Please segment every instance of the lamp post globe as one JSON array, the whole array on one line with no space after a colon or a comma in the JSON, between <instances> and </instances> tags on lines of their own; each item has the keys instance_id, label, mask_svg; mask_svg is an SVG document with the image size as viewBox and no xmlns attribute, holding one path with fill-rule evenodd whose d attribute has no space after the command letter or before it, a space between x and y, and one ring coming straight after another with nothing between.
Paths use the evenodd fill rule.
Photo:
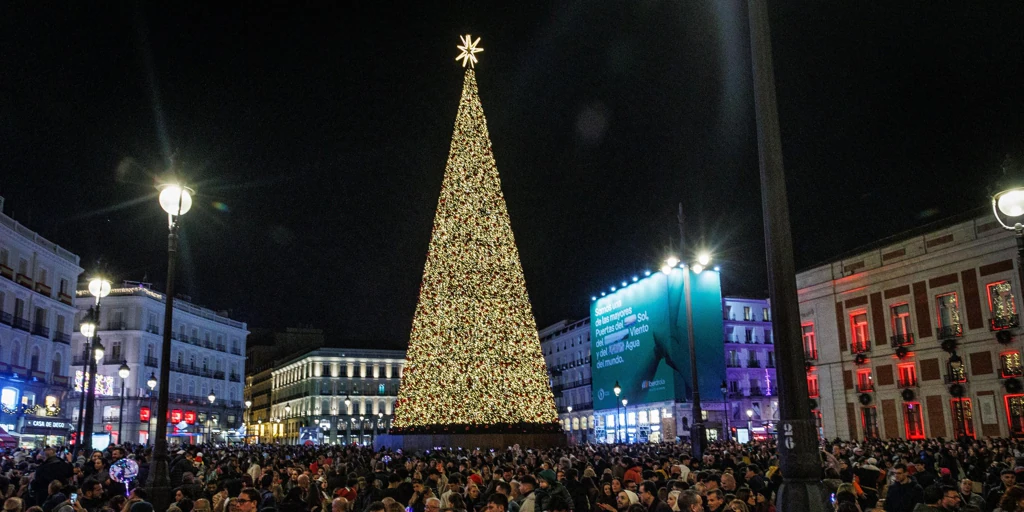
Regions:
<instances>
[{"instance_id":1,"label":"lamp post globe","mask_svg":"<svg viewBox=\"0 0 1024 512\"><path fill-rule=\"evenodd\" d=\"M572 406L568 406L567 408L567 412L570 413L571 413L573 409Z\"/></svg>"},{"instance_id":2,"label":"lamp post globe","mask_svg":"<svg viewBox=\"0 0 1024 512\"><path fill-rule=\"evenodd\" d=\"M92 338L95 334L96 328L96 324L91 321L84 321L80 326L80 331L83 336L87 338Z\"/></svg>"},{"instance_id":3,"label":"lamp post globe","mask_svg":"<svg viewBox=\"0 0 1024 512\"><path fill-rule=\"evenodd\" d=\"M999 192L993 198L993 206L1001 213L1007 217L1014 218L1024 215L1024 187L1016 187Z\"/></svg>"},{"instance_id":4,"label":"lamp post globe","mask_svg":"<svg viewBox=\"0 0 1024 512\"><path fill-rule=\"evenodd\" d=\"M344 403L347 409L351 404L351 399L348 397L345 398Z\"/></svg>"},{"instance_id":5,"label":"lamp post globe","mask_svg":"<svg viewBox=\"0 0 1024 512\"><path fill-rule=\"evenodd\" d=\"M246 400L244 403L246 409L250 408L252 404L252 401L250 400Z\"/></svg>"},{"instance_id":6,"label":"lamp post globe","mask_svg":"<svg viewBox=\"0 0 1024 512\"><path fill-rule=\"evenodd\" d=\"M185 214L191 209L192 203L192 199L191 195L193 191L189 188L175 184L171 184L163 187L159 195L159 202L162 209L171 216L180 216Z\"/></svg>"},{"instance_id":7,"label":"lamp post globe","mask_svg":"<svg viewBox=\"0 0 1024 512\"><path fill-rule=\"evenodd\" d=\"M286 417L291 415L292 408L289 403L284 407Z\"/></svg>"},{"instance_id":8,"label":"lamp post globe","mask_svg":"<svg viewBox=\"0 0 1024 512\"><path fill-rule=\"evenodd\" d=\"M626 407L628 403L628 399L623 398L622 401L623 408L624 407Z\"/></svg>"},{"instance_id":9,"label":"lamp post globe","mask_svg":"<svg viewBox=\"0 0 1024 512\"><path fill-rule=\"evenodd\" d=\"M90 294L97 298L97 300L109 295L111 291L111 285L110 281L101 277L95 277L89 281L88 286Z\"/></svg>"},{"instance_id":10,"label":"lamp post globe","mask_svg":"<svg viewBox=\"0 0 1024 512\"><path fill-rule=\"evenodd\" d=\"M157 384L157 380L154 373L153 375L152 372L150 377L147 381L147 385L150 389L151 391L154 390Z\"/></svg>"},{"instance_id":11,"label":"lamp post globe","mask_svg":"<svg viewBox=\"0 0 1024 512\"><path fill-rule=\"evenodd\" d=\"M127 379L130 375L130 368L125 361L119 368L118 374L121 379Z\"/></svg>"},{"instance_id":12,"label":"lamp post globe","mask_svg":"<svg viewBox=\"0 0 1024 512\"><path fill-rule=\"evenodd\" d=\"M215 402L216 398L216 396L213 390L211 390L211 391L207 398L211 405L212 404Z\"/></svg>"},{"instance_id":13,"label":"lamp post globe","mask_svg":"<svg viewBox=\"0 0 1024 512\"><path fill-rule=\"evenodd\" d=\"M98 364L102 360L105 354L105 349L103 345L97 340L95 340L93 348L94 354L94 358Z\"/></svg>"},{"instance_id":14,"label":"lamp post globe","mask_svg":"<svg viewBox=\"0 0 1024 512\"><path fill-rule=\"evenodd\" d=\"M618 381L616 381L614 387L613 386L613 391L616 397L620 395L622 390L620 386Z\"/></svg>"}]
</instances>

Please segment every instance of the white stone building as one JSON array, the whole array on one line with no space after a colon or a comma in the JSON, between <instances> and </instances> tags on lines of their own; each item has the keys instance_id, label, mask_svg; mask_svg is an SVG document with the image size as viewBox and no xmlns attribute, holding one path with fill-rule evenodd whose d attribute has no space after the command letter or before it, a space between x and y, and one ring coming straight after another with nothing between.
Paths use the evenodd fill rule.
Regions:
<instances>
[{"instance_id":1,"label":"white stone building","mask_svg":"<svg viewBox=\"0 0 1024 512\"><path fill-rule=\"evenodd\" d=\"M71 411L65 400L68 394L71 332L74 328L75 304L73 289L82 271L78 256L56 245L2 213L3 200L0 196L0 407L0 425L12 434L20 437L23 444L54 444L64 441L71 427ZM46 417L45 422L34 421L39 417Z\"/></svg>"},{"instance_id":2,"label":"white stone building","mask_svg":"<svg viewBox=\"0 0 1024 512\"><path fill-rule=\"evenodd\" d=\"M724 410L711 402L722 402L728 414L722 427L728 430L751 429L750 436L757 437L772 431L774 425L779 419L774 344L769 300L725 297L723 301L723 336L727 384L726 396L721 395L721 390L701 390L702 401L709 403L705 408Z\"/></svg>"},{"instance_id":3,"label":"white stone building","mask_svg":"<svg viewBox=\"0 0 1024 512\"><path fill-rule=\"evenodd\" d=\"M590 331L590 317L573 322L564 320L540 330L539 334L542 352L544 356L559 416L566 434L575 442L586 442L594 439L594 417L592 392Z\"/></svg>"},{"instance_id":4,"label":"white stone building","mask_svg":"<svg viewBox=\"0 0 1024 512\"><path fill-rule=\"evenodd\" d=\"M321 430L324 442L348 444L353 443L368 445L376 433L384 433L390 426L393 416L393 410L405 364L406 351L329 348L319 348L303 354L275 367L272 371L270 418L269 422L258 422L254 434L259 436L261 442L299 443L302 428L317 427Z\"/></svg>"},{"instance_id":5,"label":"white stone building","mask_svg":"<svg viewBox=\"0 0 1024 512\"><path fill-rule=\"evenodd\" d=\"M1016 303L1021 294L1014 237L991 217L963 218L881 241L873 247L797 274L797 278L808 384L823 435L830 438L924 438L968 436L1024 436L1024 399L1021 358L1022 340Z\"/></svg>"},{"instance_id":6,"label":"white stone building","mask_svg":"<svg viewBox=\"0 0 1024 512\"><path fill-rule=\"evenodd\" d=\"M167 433L181 443L231 440L243 421L244 353L248 331L245 323L230 319L226 315L175 298L172 334L169 413L172 426L184 422L185 428L169 427ZM158 421L156 398L162 381L152 393L146 383L152 374L159 380L165 303L163 294L137 283L130 286L115 288L102 301L97 333L105 349L105 356L98 366L100 390L97 394L94 417L94 433L102 437L92 446L104 446L102 435L109 435L109 442L147 442ZM75 356L71 370L74 381L75 398L79 397L81 377L87 359L86 340L76 328L71 340ZM78 325L94 302L88 291L78 291ZM121 400L122 382L117 371L125 361L132 371L124 383L125 405L122 418ZM79 401L75 400L73 417L77 418ZM207 400L211 392L216 396L213 405ZM123 434L118 431L119 419L123 425ZM151 419L145 422L146 411Z\"/></svg>"}]
</instances>

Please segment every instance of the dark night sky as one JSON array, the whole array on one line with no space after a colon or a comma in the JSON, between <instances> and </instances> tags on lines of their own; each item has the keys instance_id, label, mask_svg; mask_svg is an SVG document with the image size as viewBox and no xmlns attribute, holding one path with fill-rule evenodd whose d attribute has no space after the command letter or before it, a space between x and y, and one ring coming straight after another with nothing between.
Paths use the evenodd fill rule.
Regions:
<instances>
[{"instance_id":1,"label":"dark night sky","mask_svg":"<svg viewBox=\"0 0 1024 512\"><path fill-rule=\"evenodd\" d=\"M173 153L178 167L198 189L197 206L185 219L180 289L205 306L228 310L254 327L321 325L338 338L403 346L408 336L462 82L455 47L462 32L483 36L477 79L538 324L585 316L591 294L660 261L678 240L674 209L681 200L688 218L687 238L714 248L728 294L767 295L745 2L571 2L441 2L429 7L410 2L363 2L321 9L280 7L257 10L168 2L135 10L115 3L7 4L0 15L0 187L8 214L80 255L86 272L103 266L118 279L149 280L162 290L166 271L166 220L156 203L153 186ZM798 269L923 223L981 206L1006 154L1021 151L1024 123L1024 2L772 2L774 57Z\"/></svg>"}]
</instances>

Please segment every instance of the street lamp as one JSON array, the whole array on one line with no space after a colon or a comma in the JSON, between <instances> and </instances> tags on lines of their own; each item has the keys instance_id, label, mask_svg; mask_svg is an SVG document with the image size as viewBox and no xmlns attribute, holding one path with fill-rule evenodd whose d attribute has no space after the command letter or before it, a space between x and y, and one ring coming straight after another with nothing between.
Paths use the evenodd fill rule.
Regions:
<instances>
[{"instance_id":1,"label":"street lamp","mask_svg":"<svg viewBox=\"0 0 1024 512\"><path fill-rule=\"evenodd\" d=\"M729 416L730 414L728 398L728 389L727 385L725 381L723 381L720 390L722 394L723 404L723 410L725 422L724 424L725 430L725 439L729 440L731 432L729 425Z\"/></svg>"},{"instance_id":2,"label":"street lamp","mask_svg":"<svg viewBox=\"0 0 1024 512\"><path fill-rule=\"evenodd\" d=\"M691 369L692 402L692 417L690 439L694 458L701 458L705 449L706 438L704 420L700 397L698 365L696 353L696 343L693 322L691 271L695 274L700 274L711 261L711 255L705 251L701 251L697 256L697 261L687 266L683 265L683 288L685 308L687 336ZM679 260L673 256L666 259L663 271L670 270L679 264ZM682 214L680 209L680 229L682 235ZM669 273L665 271L666 277L666 284L668 284Z\"/></svg>"},{"instance_id":3,"label":"street lamp","mask_svg":"<svg viewBox=\"0 0 1024 512\"><path fill-rule=\"evenodd\" d=\"M101 299L109 294L111 290L111 285L109 281L101 277L92 278L88 285L89 292L95 297L95 304L89 311L89 315L81 328L83 336L87 336L84 367L83 380L82 398L83 402L80 411L84 411L84 417L80 414L82 423L80 445L88 449L91 448L95 406L95 392L97 377L97 364L104 354L103 347L97 334L100 315ZM88 357L90 348L93 352L93 358Z\"/></svg>"},{"instance_id":4,"label":"street lamp","mask_svg":"<svg viewBox=\"0 0 1024 512\"><path fill-rule=\"evenodd\" d=\"M752 422L752 417L755 412L751 409L747 409L746 414L748 418L748 442L753 441Z\"/></svg>"},{"instance_id":5,"label":"street lamp","mask_svg":"<svg viewBox=\"0 0 1024 512\"><path fill-rule=\"evenodd\" d=\"M1024 287L1024 237L1024 223L1021 222L1024 215L1024 187L1016 187L1004 190L994 195L992 201L994 215L1001 226L1007 230L1014 231L1018 254L1018 260L1017 265L1019 286ZM1013 317L1003 321L1007 327L1016 326L1019 322L1013 310ZM993 322L1003 319L995 318ZM1002 217L1006 217L1006 222Z\"/></svg>"},{"instance_id":6,"label":"street lamp","mask_svg":"<svg viewBox=\"0 0 1024 512\"><path fill-rule=\"evenodd\" d=\"M213 414L212 409L207 418L207 425L208 435L212 438L212 427L211 423L213 422ZM212 388L207 398L211 406L215 403L216 396Z\"/></svg>"},{"instance_id":7,"label":"street lamp","mask_svg":"<svg viewBox=\"0 0 1024 512\"><path fill-rule=\"evenodd\" d=\"M151 375L147 381L147 386L150 390L149 394L150 416L152 418L152 407L153 392L157 384L157 380L155 375L151 371ZM147 445L152 442L151 437L151 431L152 419L147 422Z\"/></svg>"},{"instance_id":8,"label":"street lamp","mask_svg":"<svg viewBox=\"0 0 1024 512\"><path fill-rule=\"evenodd\" d=\"M619 443L619 423L618 414L616 414L615 423L615 441ZM614 394L617 398L621 395L622 390L618 381L616 381L613 390ZM616 413L618 413L618 405L616 408Z\"/></svg>"},{"instance_id":9,"label":"street lamp","mask_svg":"<svg viewBox=\"0 0 1024 512\"><path fill-rule=\"evenodd\" d=\"M290 404L286 404L285 408L285 417L290 417L292 409L291 405Z\"/></svg>"},{"instance_id":10,"label":"street lamp","mask_svg":"<svg viewBox=\"0 0 1024 512\"><path fill-rule=\"evenodd\" d=\"M623 429L622 441L625 443L628 443L628 434L627 430L628 424L626 417L628 413L627 409L628 399L624 398L621 401L623 409L622 429Z\"/></svg>"},{"instance_id":11,"label":"street lamp","mask_svg":"<svg viewBox=\"0 0 1024 512\"><path fill-rule=\"evenodd\" d=\"M123 421L125 397L125 383L130 375L130 367L128 366L125 360L119 368L118 374L121 379L121 398L119 410L118 425L118 444L124 444Z\"/></svg>"},{"instance_id":12,"label":"street lamp","mask_svg":"<svg viewBox=\"0 0 1024 512\"><path fill-rule=\"evenodd\" d=\"M173 328L173 306L175 294L175 276L178 247L178 231L181 217L189 211L192 205L192 189L176 184L170 184L162 186L159 195L159 204L168 216L168 269L166 283L164 321L160 368L160 382L166 383L170 382L171 344L171 335ZM165 510L172 502L169 470L168 466L169 460L167 442L167 419L169 404L169 385L163 385L159 391L156 436L149 480L151 500L156 510Z\"/></svg>"}]
</instances>

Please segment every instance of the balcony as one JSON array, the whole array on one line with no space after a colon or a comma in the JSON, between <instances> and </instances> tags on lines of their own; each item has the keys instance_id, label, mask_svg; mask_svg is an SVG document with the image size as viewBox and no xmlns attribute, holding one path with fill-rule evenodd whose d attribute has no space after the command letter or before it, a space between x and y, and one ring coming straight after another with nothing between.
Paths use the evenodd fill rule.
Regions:
<instances>
[{"instance_id":1,"label":"balcony","mask_svg":"<svg viewBox=\"0 0 1024 512\"><path fill-rule=\"evenodd\" d=\"M231 353L235 355L242 355L240 348L232 348Z\"/></svg>"},{"instance_id":2,"label":"balcony","mask_svg":"<svg viewBox=\"0 0 1024 512\"><path fill-rule=\"evenodd\" d=\"M874 388L873 383L858 383L857 387L857 391L861 393L873 392Z\"/></svg>"},{"instance_id":3,"label":"balcony","mask_svg":"<svg viewBox=\"0 0 1024 512\"><path fill-rule=\"evenodd\" d=\"M215 371L213 375L213 378L219 380L223 380L225 377L225 372L221 371Z\"/></svg>"},{"instance_id":4,"label":"balcony","mask_svg":"<svg viewBox=\"0 0 1024 512\"><path fill-rule=\"evenodd\" d=\"M816 349L812 350L809 350L805 348L804 351L805 359L808 360L816 361L818 358L818 354Z\"/></svg>"},{"instance_id":5,"label":"balcony","mask_svg":"<svg viewBox=\"0 0 1024 512\"><path fill-rule=\"evenodd\" d=\"M761 364L759 360L748 360L746 366L746 368L760 368Z\"/></svg>"},{"instance_id":6,"label":"balcony","mask_svg":"<svg viewBox=\"0 0 1024 512\"><path fill-rule=\"evenodd\" d=\"M145 331L154 334L159 335L159 328L155 325L150 324L146 327Z\"/></svg>"},{"instance_id":7,"label":"balcony","mask_svg":"<svg viewBox=\"0 0 1024 512\"><path fill-rule=\"evenodd\" d=\"M4 312L0 312L0 323L11 325L13 322L13 317L11 313Z\"/></svg>"},{"instance_id":8,"label":"balcony","mask_svg":"<svg viewBox=\"0 0 1024 512\"><path fill-rule=\"evenodd\" d=\"M35 291L48 297L50 297L52 293L52 288L44 283L38 282L34 286Z\"/></svg>"},{"instance_id":9,"label":"balcony","mask_svg":"<svg viewBox=\"0 0 1024 512\"><path fill-rule=\"evenodd\" d=\"M908 379L904 380L897 380L897 387L900 389L914 388L918 386L918 382L914 379Z\"/></svg>"},{"instance_id":10,"label":"balcony","mask_svg":"<svg viewBox=\"0 0 1024 512\"><path fill-rule=\"evenodd\" d=\"M12 268L2 264L0 264L0 275L9 279L14 279L14 273Z\"/></svg>"},{"instance_id":11,"label":"balcony","mask_svg":"<svg viewBox=\"0 0 1024 512\"><path fill-rule=\"evenodd\" d=\"M939 340L952 339L962 337L963 333L963 328L961 324L954 324L947 326L942 326L936 329L936 335Z\"/></svg>"},{"instance_id":12,"label":"balcony","mask_svg":"<svg viewBox=\"0 0 1024 512\"><path fill-rule=\"evenodd\" d=\"M53 340L56 342L65 344L70 345L71 335L67 333L56 332Z\"/></svg>"},{"instance_id":13,"label":"balcony","mask_svg":"<svg viewBox=\"0 0 1024 512\"><path fill-rule=\"evenodd\" d=\"M1007 367L1001 367L998 371L1001 378L1007 378L1024 376L1024 367L1018 366L1011 366Z\"/></svg>"},{"instance_id":14,"label":"balcony","mask_svg":"<svg viewBox=\"0 0 1024 512\"><path fill-rule=\"evenodd\" d=\"M230 374L230 380L233 382L241 382L240 375L235 373L231 373L233 374Z\"/></svg>"},{"instance_id":15,"label":"balcony","mask_svg":"<svg viewBox=\"0 0 1024 512\"><path fill-rule=\"evenodd\" d=\"M944 375L944 380L945 384L963 383L967 382L966 374L963 372L959 372L961 373L951 374L948 373Z\"/></svg>"},{"instance_id":16,"label":"balcony","mask_svg":"<svg viewBox=\"0 0 1024 512\"><path fill-rule=\"evenodd\" d=\"M726 363L726 367L729 368L743 368L743 367L740 363L735 361L731 361Z\"/></svg>"},{"instance_id":17,"label":"balcony","mask_svg":"<svg viewBox=\"0 0 1024 512\"><path fill-rule=\"evenodd\" d=\"M145 366L149 367L158 368L158 365L157 358L153 356L146 356L145 360L144 362Z\"/></svg>"},{"instance_id":18,"label":"balcony","mask_svg":"<svg viewBox=\"0 0 1024 512\"><path fill-rule=\"evenodd\" d=\"M13 323L13 327L25 331L30 331L31 323L27 319L15 317Z\"/></svg>"},{"instance_id":19,"label":"balcony","mask_svg":"<svg viewBox=\"0 0 1024 512\"><path fill-rule=\"evenodd\" d=\"M870 340L861 340L856 342L851 345L851 353L856 355L857 354L862 354L866 353L870 351L871 344Z\"/></svg>"},{"instance_id":20,"label":"balcony","mask_svg":"<svg viewBox=\"0 0 1024 512\"><path fill-rule=\"evenodd\" d=\"M58 294L58 299L59 301L68 305L72 305L73 301L72 297L69 295L65 293L62 292Z\"/></svg>"},{"instance_id":21,"label":"balcony","mask_svg":"<svg viewBox=\"0 0 1024 512\"><path fill-rule=\"evenodd\" d=\"M749 390L749 396L754 397L760 397L765 396L764 391L759 388L753 388Z\"/></svg>"},{"instance_id":22,"label":"balcony","mask_svg":"<svg viewBox=\"0 0 1024 512\"><path fill-rule=\"evenodd\" d=\"M571 389L586 386L592 385L592 378L587 378L585 379L580 379L573 382L563 384L563 389Z\"/></svg>"},{"instance_id":23,"label":"balcony","mask_svg":"<svg viewBox=\"0 0 1024 512\"><path fill-rule=\"evenodd\" d=\"M108 321L106 325L107 325L107 330L126 330L126 323L122 321Z\"/></svg>"},{"instance_id":24,"label":"balcony","mask_svg":"<svg viewBox=\"0 0 1024 512\"><path fill-rule=\"evenodd\" d=\"M1020 325L1019 318L1016 314L991 318L990 321L990 330L995 331L1018 327Z\"/></svg>"},{"instance_id":25,"label":"balcony","mask_svg":"<svg viewBox=\"0 0 1024 512\"><path fill-rule=\"evenodd\" d=\"M228 350L227 349L226 345L222 344L217 344L216 346L216 350L223 352L225 352Z\"/></svg>"},{"instance_id":26,"label":"balcony","mask_svg":"<svg viewBox=\"0 0 1024 512\"><path fill-rule=\"evenodd\" d=\"M103 423L114 423L118 422L120 417L118 416L105 416L101 419Z\"/></svg>"},{"instance_id":27,"label":"balcony","mask_svg":"<svg viewBox=\"0 0 1024 512\"><path fill-rule=\"evenodd\" d=\"M32 289L33 285L33 280L24 274L19 273L16 275L15 282L18 284L26 287L27 288Z\"/></svg>"},{"instance_id":28,"label":"balcony","mask_svg":"<svg viewBox=\"0 0 1024 512\"><path fill-rule=\"evenodd\" d=\"M40 324L36 324L32 330L32 334L46 338L49 338L49 328L45 326Z\"/></svg>"},{"instance_id":29,"label":"balcony","mask_svg":"<svg viewBox=\"0 0 1024 512\"><path fill-rule=\"evenodd\" d=\"M911 333L906 333L895 335L890 337L890 344L892 348L900 348L898 347L913 345L914 341L914 335Z\"/></svg>"}]
</instances>

